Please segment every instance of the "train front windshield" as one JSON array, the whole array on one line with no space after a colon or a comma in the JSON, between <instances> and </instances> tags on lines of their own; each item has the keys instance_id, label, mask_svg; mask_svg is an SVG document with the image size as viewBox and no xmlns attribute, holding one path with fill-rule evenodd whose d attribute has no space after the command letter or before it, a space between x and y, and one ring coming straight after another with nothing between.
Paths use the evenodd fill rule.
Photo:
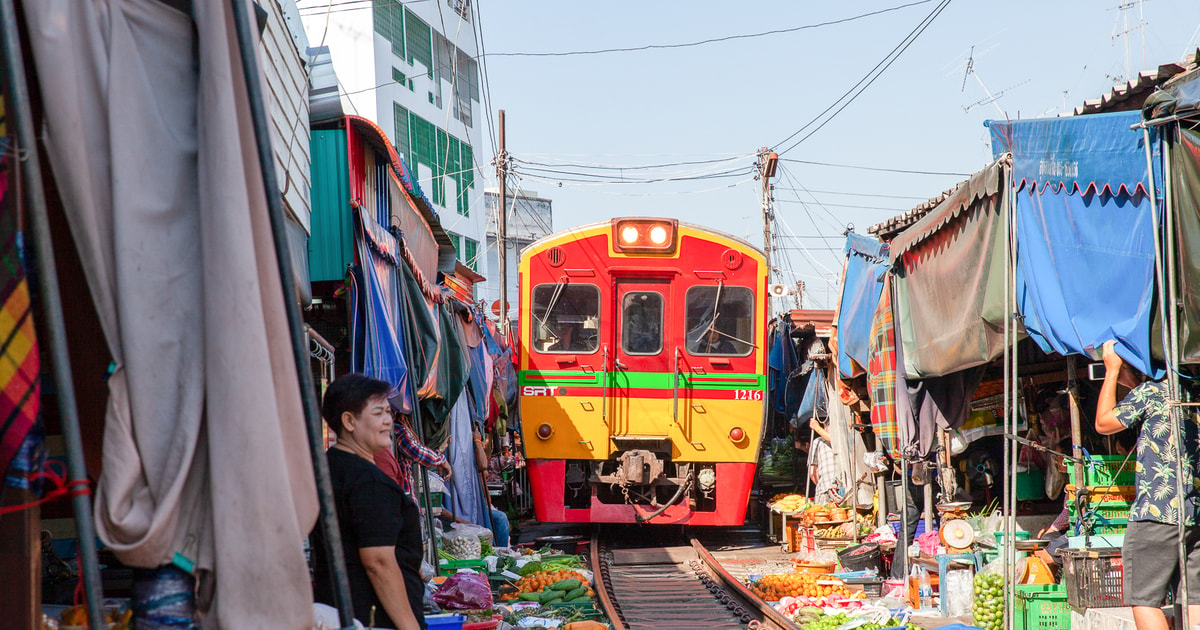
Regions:
<instances>
[{"instance_id":1,"label":"train front windshield","mask_svg":"<svg viewBox=\"0 0 1200 630\"><path fill-rule=\"evenodd\" d=\"M538 351L545 353L593 353L599 348L600 298L599 289L593 285L578 285L559 283L539 285L533 289L532 298L534 323L533 342Z\"/></svg>"},{"instance_id":2,"label":"train front windshield","mask_svg":"<svg viewBox=\"0 0 1200 630\"><path fill-rule=\"evenodd\" d=\"M687 336L687 351L693 355L720 356L746 356L752 351L754 330L753 321L755 310L754 294L749 288L719 285L713 286L696 286L688 289L685 300Z\"/></svg>"}]
</instances>

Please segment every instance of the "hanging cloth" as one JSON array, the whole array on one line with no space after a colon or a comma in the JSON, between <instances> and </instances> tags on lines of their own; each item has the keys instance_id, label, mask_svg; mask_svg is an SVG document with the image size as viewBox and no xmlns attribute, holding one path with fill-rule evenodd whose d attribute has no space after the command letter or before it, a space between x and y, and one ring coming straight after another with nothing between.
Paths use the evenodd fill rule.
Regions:
<instances>
[{"instance_id":1,"label":"hanging cloth","mask_svg":"<svg viewBox=\"0 0 1200 630\"><path fill-rule=\"evenodd\" d=\"M22 253L18 245L22 241L18 230L16 190L8 186L13 177L12 163L14 156L7 134L5 110L6 102L0 89L0 264L0 341L0 364L7 367L0 372L0 451L0 481L38 418L40 400L39 383L40 364L29 291Z\"/></svg>"},{"instance_id":2,"label":"hanging cloth","mask_svg":"<svg viewBox=\"0 0 1200 630\"><path fill-rule=\"evenodd\" d=\"M177 553L193 561L199 585L197 602L205 628L313 628L312 591L302 543L317 519L318 503L289 329L230 2L191 2L192 17L156 0L93 0L89 2L26 0L23 4L45 115L45 142L69 228L80 258L107 347L116 367L106 381L109 394L95 507L98 537L126 566L150 568L170 564ZM99 383L103 373L80 376Z\"/></svg>"},{"instance_id":3,"label":"hanging cloth","mask_svg":"<svg viewBox=\"0 0 1200 630\"><path fill-rule=\"evenodd\" d=\"M899 459L898 442L898 430L896 412L896 376L897 370L895 328L891 296L891 274L885 276L881 298L872 323L867 371L867 378L871 400L871 421L874 433L883 451L894 459Z\"/></svg>"}]
</instances>

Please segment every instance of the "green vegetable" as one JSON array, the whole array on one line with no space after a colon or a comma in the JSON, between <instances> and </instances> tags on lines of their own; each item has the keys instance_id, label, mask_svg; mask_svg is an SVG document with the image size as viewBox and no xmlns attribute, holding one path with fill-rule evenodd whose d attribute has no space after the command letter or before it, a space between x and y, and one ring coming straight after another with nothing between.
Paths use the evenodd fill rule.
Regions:
<instances>
[{"instance_id":1,"label":"green vegetable","mask_svg":"<svg viewBox=\"0 0 1200 630\"><path fill-rule=\"evenodd\" d=\"M571 603L578 603L587 602L591 601L591 597L587 595L586 590L583 594L575 597L567 597L564 601Z\"/></svg>"},{"instance_id":2,"label":"green vegetable","mask_svg":"<svg viewBox=\"0 0 1200 630\"><path fill-rule=\"evenodd\" d=\"M550 588L557 591L571 591L580 587L582 583L579 579L565 579L557 582L551 585Z\"/></svg>"},{"instance_id":3,"label":"green vegetable","mask_svg":"<svg viewBox=\"0 0 1200 630\"><path fill-rule=\"evenodd\" d=\"M529 601L540 602L540 600L542 593L536 592L525 592L518 595L519 599L525 601Z\"/></svg>"},{"instance_id":4,"label":"green vegetable","mask_svg":"<svg viewBox=\"0 0 1200 630\"><path fill-rule=\"evenodd\" d=\"M562 592L549 589L542 591L539 601L542 604L547 604L553 601L562 600L566 594Z\"/></svg>"},{"instance_id":5,"label":"green vegetable","mask_svg":"<svg viewBox=\"0 0 1200 630\"><path fill-rule=\"evenodd\" d=\"M582 595L586 595L588 590L586 586L579 586L579 587L569 591L565 596L565 600L570 601L579 597Z\"/></svg>"},{"instance_id":6,"label":"green vegetable","mask_svg":"<svg viewBox=\"0 0 1200 630\"><path fill-rule=\"evenodd\" d=\"M439 559L443 559L449 561L455 561L459 559L444 549L440 548L438 550L438 555Z\"/></svg>"},{"instance_id":7,"label":"green vegetable","mask_svg":"<svg viewBox=\"0 0 1200 630\"><path fill-rule=\"evenodd\" d=\"M523 577L543 570L543 564L540 562L534 561L526 564L516 571L517 573Z\"/></svg>"}]
</instances>

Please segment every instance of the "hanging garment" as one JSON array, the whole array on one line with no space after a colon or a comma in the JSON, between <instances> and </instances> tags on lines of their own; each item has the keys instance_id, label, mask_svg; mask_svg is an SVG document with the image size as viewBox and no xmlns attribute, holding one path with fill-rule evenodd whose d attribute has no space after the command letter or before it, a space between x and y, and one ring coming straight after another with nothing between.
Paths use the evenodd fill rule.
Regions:
<instances>
[{"instance_id":1,"label":"hanging garment","mask_svg":"<svg viewBox=\"0 0 1200 630\"><path fill-rule=\"evenodd\" d=\"M8 188L13 176L12 163L14 155L8 141L4 97L0 93L0 316L0 365L6 366L0 373L0 476L5 473L37 419L40 401L39 380L40 364L29 290L26 280L18 226L16 190Z\"/></svg>"},{"instance_id":2,"label":"hanging garment","mask_svg":"<svg viewBox=\"0 0 1200 630\"><path fill-rule=\"evenodd\" d=\"M450 510L458 517L478 525L486 526L483 494L485 490L480 481L475 455L469 403L465 397L460 397L451 409L448 418L448 427L452 436L448 459L454 471L450 478Z\"/></svg>"},{"instance_id":3,"label":"hanging garment","mask_svg":"<svg viewBox=\"0 0 1200 630\"><path fill-rule=\"evenodd\" d=\"M918 439L916 449L909 456L915 459L924 459L933 457L938 428L945 430L960 428L966 420L970 410L970 402L981 380L986 366L979 366L935 378L907 381L908 397L915 412Z\"/></svg>"},{"instance_id":4,"label":"hanging garment","mask_svg":"<svg viewBox=\"0 0 1200 630\"><path fill-rule=\"evenodd\" d=\"M795 373L800 366L791 333L794 329L790 322L785 321L780 324L774 333L768 360L772 393L772 403L774 411L787 417L793 416L799 407L802 391Z\"/></svg>"},{"instance_id":5,"label":"hanging garment","mask_svg":"<svg viewBox=\"0 0 1200 630\"><path fill-rule=\"evenodd\" d=\"M98 535L123 563L136 567L159 567L179 554L193 561L200 582L198 601L205 628L271 628L307 630L313 627L311 586L302 544L316 520L318 505L285 306L230 3L193 2L191 17L157 0L26 0L23 5L45 113L45 139L48 156L115 370L107 380L109 395L95 507Z\"/></svg>"}]
</instances>

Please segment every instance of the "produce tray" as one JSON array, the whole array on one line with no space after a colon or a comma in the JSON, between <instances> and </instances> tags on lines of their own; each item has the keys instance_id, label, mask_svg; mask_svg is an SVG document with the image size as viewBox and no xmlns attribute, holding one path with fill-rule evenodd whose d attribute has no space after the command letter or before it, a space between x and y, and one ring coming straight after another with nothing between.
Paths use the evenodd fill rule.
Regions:
<instances>
[{"instance_id":1,"label":"produce tray","mask_svg":"<svg viewBox=\"0 0 1200 630\"><path fill-rule=\"evenodd\" d=\"M1134 476L1135 458L1122 455L1090 455L1084 465L1084 482L1086 486L1104 486L1108 485L1121 486L1131 486L1135 485ZM1074 479L1074 470L1075 462L1067 461L1067 479Z\"/></svg>"},{"instance_id":2,"label":"produce tray","mask_svg":"<svg viewBox=\"0 0 1200 630\"><path fill-rule=\"evenodd\" d=\"M1086 513L1093 513L1110 521L1118 519L1128 519L1131 504L1128 502L1114 502L1089 503L1086 509ZM1078 518L1076 509L1074 503L1068 503L1068 511L1070 519L1073 521Z\"/></svg>"},{"instance_id":3,"label":"produce tray","mask_svg":"<svg viewBox=\"0 0 1200 630\"><path fill-rule=\"evenodd\" d=\"M1014 630L1056 630L1069 627L1070 613L1065 586L1055 584L1053 585L1017 585L1015 590L1014 613Z\"/></svg>"}]
</instances>

